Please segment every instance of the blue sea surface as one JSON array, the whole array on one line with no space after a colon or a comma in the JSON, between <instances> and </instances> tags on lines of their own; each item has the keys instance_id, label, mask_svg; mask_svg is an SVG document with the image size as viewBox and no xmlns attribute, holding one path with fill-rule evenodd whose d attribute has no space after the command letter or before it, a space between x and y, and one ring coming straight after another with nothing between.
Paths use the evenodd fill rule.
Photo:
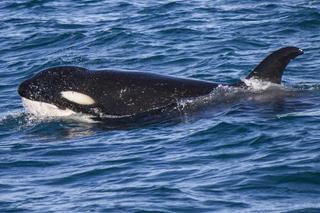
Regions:
<instances>
[{"instance_id":1,"label":"blue sea surface","mask_svg":"<svg viewBox=\"0 0 320 213\"><path fill-rule=\"evenodd\" d=\"M209 0L174 1L170 0L103 1L99 0L1 0L0 8L0 212L233 212L320 212L320 0L271 0L267 1ZM287 45L293 45L303 49L306 53L290 63L284 74L284 87L291 92L268 95L267 91L255 96L221 101L218 96L195 112L182 111L176 119L149 123L145 125L107 127L71 120L42 120L31 117L25 113L17 90L18 84L46 68L62 65L75 65L93 69L111 68L125 70L135 70L224 83L231 83L243 78L270 52Z\"/></svg>"}]
</instances>

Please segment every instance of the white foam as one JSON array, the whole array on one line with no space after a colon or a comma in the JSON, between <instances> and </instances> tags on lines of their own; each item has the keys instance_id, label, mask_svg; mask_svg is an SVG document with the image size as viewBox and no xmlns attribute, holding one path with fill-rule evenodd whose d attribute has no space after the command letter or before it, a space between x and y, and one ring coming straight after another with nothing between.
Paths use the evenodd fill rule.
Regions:
<instances>
[{"instance_id":1,"label":"white foam","mask_svg":"<svg viewBox=\"0 0 320 213\"><path fill-rule=\"evenodd\" d=\"M278 118L291 117L309 117L320 116L320 110L318 109L314 109L316 110L308 110L300 112L295 112L291 113L283 114L277 116Z\"/></svg>"},{"instance_id":2,"label":"white foam","mask_svg":"<svg viewBox=\"0 0 320 213\"><path fill-rule=\"evenodd\" d=\"M253 78L249 79L243 79L242 81L253 91L260 91L276 89L283 89L283 88L280 84L276 84L271 82L263 81L262 81L258 79Z\"/></svg>"}]
</instances>

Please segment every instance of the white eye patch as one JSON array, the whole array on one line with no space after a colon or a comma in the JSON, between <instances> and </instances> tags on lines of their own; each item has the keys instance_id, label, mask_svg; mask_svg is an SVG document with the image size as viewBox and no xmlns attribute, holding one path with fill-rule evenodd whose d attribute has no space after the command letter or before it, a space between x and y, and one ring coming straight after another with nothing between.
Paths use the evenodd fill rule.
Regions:
<instances>
[{"instance_id":1,"label":"white eye patch","mask_svg":"<svg viewBox=\"0 0 320 213\"><path fill-rule=\"evenodd\" d=\"M85 94L73 91L62 91L61 93L62 97L72 102L82 105L91 105L95 103L94 99L89 96Z\"/></svg>"}]
</instances>

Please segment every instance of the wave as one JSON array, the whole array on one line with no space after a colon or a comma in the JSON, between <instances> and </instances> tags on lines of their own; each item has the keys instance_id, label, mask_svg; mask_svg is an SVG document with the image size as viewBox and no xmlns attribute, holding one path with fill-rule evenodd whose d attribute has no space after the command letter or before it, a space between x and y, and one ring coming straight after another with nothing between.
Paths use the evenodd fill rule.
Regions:
<instances>
[{"instance_id":1,"label":"wave","mask_svg":"<svg viewBox=\"0 0 320 213\"><path fill-rule=\"evenodd\" d=\"M284 114L281 114L277 116L278 118L293 117L309 117L320 116L320 109L311 109L309 110L297 112L288 113Z\"/></svg>"}]
</instances>

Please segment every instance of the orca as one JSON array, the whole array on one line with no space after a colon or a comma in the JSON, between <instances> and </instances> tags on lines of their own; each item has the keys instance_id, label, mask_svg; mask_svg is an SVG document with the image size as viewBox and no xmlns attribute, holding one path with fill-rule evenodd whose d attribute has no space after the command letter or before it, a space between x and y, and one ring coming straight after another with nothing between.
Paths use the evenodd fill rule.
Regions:
<instances>
[{"instance_id":1,"label":"orca","mask_svg":"<svg viewBox=\"0 0 320 213\"><path fill-rule=\"evenodd\" d=\"M151 112L160 112L165 109L177 106L177 103L182 100L208 95L221 84L200 80L175 77L146 72L106 70L89 70L85 68L74 66L61 66L50 68L43 70L30 79L24 81L19 85L18 92L22 98L23 104L27 111L33 114L51 116L66 116L78 113L84 114L98 119L104 116L115 118L122 118L135 116ZM281 84L282 76L285 68L290 61L303 53L301 49L293 46L289 46L277 50L269 55L257 66L250 73L245 79L255 79L276 84ZM248 88L242 79L238 82L227 86L235 87Z\"/></svg>"}]
</instances>

